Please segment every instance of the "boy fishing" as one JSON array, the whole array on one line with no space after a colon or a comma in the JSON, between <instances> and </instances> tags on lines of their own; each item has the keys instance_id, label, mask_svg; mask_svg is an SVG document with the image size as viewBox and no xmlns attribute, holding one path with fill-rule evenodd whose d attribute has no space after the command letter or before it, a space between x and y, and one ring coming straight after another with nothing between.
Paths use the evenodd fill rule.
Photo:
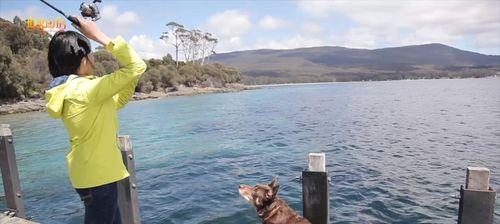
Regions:
<instances>
[{"instance_id":1,"label":"boy fishing","mask_svg":"<svg viewBox=\"0 0 500 224\"><path fill-rule=\"evenodd\" d=\"M85 224L107 223L120 224L121 220L117 200L117 182L129 176L121 157L117 142L118 126L119 128L117 111L125 106L134 93L137 82L141 75L146 69L146 64L126 42L119 36L112 40L104 34L94 22L78 18L78 26L74 26L83 34L72 31L64 31L56 33L51 40L49 46L48 59L49 69L53 79L48 90L45 94L46 100L46 108L51 117L61 119L67 130L70 143L70 150L67 156L67 162L70 180L85 206ZM89 38L102 45L117 58L123 67L113 73L98 77L94 76L93 60Z\"/></svg>"}]
</instances>

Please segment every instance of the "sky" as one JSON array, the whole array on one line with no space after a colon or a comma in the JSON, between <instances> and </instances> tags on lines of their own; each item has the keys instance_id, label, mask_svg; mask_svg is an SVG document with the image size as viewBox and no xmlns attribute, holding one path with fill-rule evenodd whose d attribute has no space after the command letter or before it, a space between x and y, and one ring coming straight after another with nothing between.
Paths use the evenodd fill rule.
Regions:
<instances>
[{"instance_id":1,"label":"sky","mask_svg":"<svg viewBox=\"0 0 500 224\"><path fill-rule=\"evenodd\" d=\"M196 1L192 0L176 1L148 0L103 0L100 7L102 18L97 22L106 33L111 36L122 35L143 58L160 58L168 53L172 54L174 50L173 45L159 39L161 33L168 30L166 24L172 20L191 29L197 28L213 34L220 42L214 50L218 53L255 49L288 49L319 46L338 46L371 49L433 43L440 43L461 49L485 54L500 55L500 0L488 0L454 1L450 0L420 1L389 0L377 1L350 0L268 1L263 0L251 1L228 0L220 1ZM37 0L0 0L0 17L11 20L16 14L23 19L31 18L40 19L54 19L61 16ZM46 0L68 14L79 15L79 6L82 1L66 0Z\"/></svg>"}]
</instances>

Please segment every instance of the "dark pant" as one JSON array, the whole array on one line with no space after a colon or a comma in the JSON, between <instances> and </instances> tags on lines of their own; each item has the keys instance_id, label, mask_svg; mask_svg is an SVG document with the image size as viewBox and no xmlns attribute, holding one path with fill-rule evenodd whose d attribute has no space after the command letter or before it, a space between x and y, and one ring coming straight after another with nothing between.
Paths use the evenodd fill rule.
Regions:
<instances>
[{"instance_id":1,"label":"dark pant","mask_svg":"<svg viewBox=\"0 0 500 224\"><path fill-rule=\"evenodd\" d=\"M104 185L90 188L79 189L75 189L84 203L85 207L85 224L121 224L121 219L119 210L118 205L118 201L117 182Z\"/></svg>"}]
</instances>

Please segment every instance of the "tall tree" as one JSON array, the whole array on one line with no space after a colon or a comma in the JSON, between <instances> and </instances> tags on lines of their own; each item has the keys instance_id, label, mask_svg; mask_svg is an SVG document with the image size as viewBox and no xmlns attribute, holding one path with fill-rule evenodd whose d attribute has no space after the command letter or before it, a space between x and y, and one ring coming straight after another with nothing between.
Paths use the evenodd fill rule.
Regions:
<instances>
[{"instance_id":1,"label":"tall tree","mask_svg":"<svg viewBox=\"0 0 500 224\"><path fill-rule=\"evenodd\" d=\"M177 30L184 27L184 26L173 21L170 22L165 25L170 28L170 32L163 32L162 36L159 38L167 42L169 42L169 35L173 37L173 41L170 41L170 42L175 48L175 54L176 66L177 70L179 68L178 59L178 55L180 44L181 44L179 36L181 34Z\"/></svg>"},{"instance_id":2,"label":"tall tree","mask_svg":"<svg viewBox=\"0 0 500 224\"><path fill-rule=\"evenodd\" d=\"M179 32L179 39L181 43L182 47L182 50L184 54L185 61L187 62L191 61L193 43L192 40L192 31L182 28L178 29L177 32Z\"/></svg>"},{"instance_id":3,"label":"tall tree","mask_svg":"<svg viewBox=\"0 0 500 224\"><path fill-rule=\"evenodd\" d=\"M22 20L17 16L15 16L13 20L13 23L20 26L23 25L24 25Z\"/></svg>"},{"instance_id":4,"label":"tall tree","mask_svg":"<svg viewBox=\"0 0 500 224\"><path fill-rule=\"evenodd\" d=\"M205 63L205 59L208 62L211 55L215 53L214 49L218 42L219 41L215 38L211 36L213 35L207 32L204 36L203 39L204 39L204 43L202 56L202 60L201 64L203 65Z\"/></svg>"},{"instance_id":5,"label":"tall tree","mask_svg":"<svg viewBox=\"0 0 500 224\"><path fill-rule=\"evenodd\" d=\"M164 32L159 38L174 46L176 55L175 57L176 63L176 67L179 68L179 62L178 54L181 50L184 54L184 60L187 62L195 62L201 65L203 65L210 55L214 53L214 49L217 43L217 39L213 37L211 33L205 32L199 29L188 30L182 25L172 21L167 24L170 30L171 31Z\"/></svg>"},{"instance_id":6,"label":"tall tree","mask_svg":"<svg viewBox=\"0 0 500 224\"><path fill-rule=\"evenodd\" d=\"M202 31L198 29L195 29L191 31L191 35L190 39L192 43L191 44L192 56L192 60L195 61L195 59L198 63L200 52L201 52L203 37L203 33Z\"/></svg>"}]
</instances>

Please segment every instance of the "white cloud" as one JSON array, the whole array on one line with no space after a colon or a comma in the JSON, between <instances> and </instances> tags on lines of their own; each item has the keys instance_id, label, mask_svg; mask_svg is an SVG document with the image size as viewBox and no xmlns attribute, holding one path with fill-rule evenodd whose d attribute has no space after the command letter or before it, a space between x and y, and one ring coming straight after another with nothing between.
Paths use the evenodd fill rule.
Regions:
<instances>
[{"instance_id":1,"label":"white cloud","mask_svg":"<svg viewBox=\"0 0 500 224\"><path fill-rule=\"evenodd\" d=\"M224 52L242 49L243 47L243 37L251 29L251 23L247 14L236 10L228 10L223 12L217 13L210 17L207 22L202 28L202 30L212 33L219 41L220 45L218 46L216 51L220 52ZM173 56L175 55L173 46L158 38L152 38L144 34L132 36L129 42L134 48L140 56L147 59L152 58L160 58L169 53ZM184 60L183 53L179 51L179 60Z\"/></svg>"},{"instance_id":2,"label":"white cloud","mask_svg":"<svg viewBox=\"0 0 500 224\"><path fill-rule=\"evenodd\" d=\"M22 19L26 19L31 18L36 19L45 18L43 12L39 7L32 5L22 10L14 10L4 11L0 11L0 17L7 20L12 21L15 16L19 16Z\"/></svg>"},{"instance_id":3,"label":"white cloud","mask_svg":"<svg viewBox=\"0 0 500 224\"><path fill-rule=\"evenodd\" d=\"M346 32L337 34L338 37L346 41L353 40L346 45L367 46L375 44L375 46L384 45L420 44L434 42L454 45L472 38L476 40L476 47L481 46L485 49L495 49L497 53L500 46L496 40L500 40L500 1L482 1L477 1L301 1L296 5L311 19L323 19L329 16L342 15L350 19L354 25ZM373 41L362 41L368 37L366 30L372 31ZM489 37L484 40L479 40L478 37ZM354 35L364 35L355 39Z\"/></svg>"},{"instance_id":4,"label":"white cloud","mask_svg":"<svg viewBox=\"0 0 500 224\"><path fill-rule=\"evenodd\" d=\"M300 29L301 33L304 33L309 36L314 36L324 34L324 28L320 25L316 23L306 21L301 24Z\"/></svg>"},{"instance_id":5,"label":"white cloud","mask_svg":"<svg viewBox=\"0 0 500 224\"><path fill-rule=\"evenodd\" d=\"M342 35L340 36L333 36L334 42L338 45L351 48L365 48L372 49L377 47L376 42L377 38L372 30L368 28L363 27L361 28L355 28L351 29Z\"/></svg>"},{"instance_id":6,"label":"white cloud","mask_svg":"<svg viewBox=\"0 0 500 224\"><path fill-rule=\"evenodd\" d=\"M245 34L249 31L251 27L251 23L248 15L240 11L236 10L227 10L220 13L217 13L209 18L207 25L208 30L209 30L220 36L227 37L237 37Z\"/></svg>"},{"instance_id":7,"label":"white cloud","mask_svg":"<svg viewBox=\"0 0 500 224\"><path fill-rule=\"evenodd\" d=\"M97 22L101 28L104 31L111 36L120 35L124 35L132 31L136 26L141 24L139 17L136 13L132 11L128 11L120 12L118 6L110 4L105 4L101 9L101 19ZM11 21L17 14L21 19L36 18L45 18L43 11L40 7L32 5L22 10L18 10L0 11L0 17Z\"/></svg>"},{"instance_id":8,"label":"white cloud","mask_svg":"<svg viewBox=\"0 0 500 224\"><path fill-rule=\"evenodd\" d=\"M488 50L491 54L500 55L500 39L498 36L493 33L485 33L474 36L473 44L474 46L475 47L479 49Z\"/></svg>"},{"instance_id":9,"label":"white cloud","mask_svg":"<svg viewBox=\"0 0 500 224\"><path fill-rule=\"evenodd\" d=\"M259 26L262 28L271 30L275 30L283 28L286 28L291 26L291 23L287 21L277 17L269 16L270 15L266 16L259 21Z\"/></svg>"},{"instance_id":10,"label":"white cloud","mask_svg":"<svg viewBox=\"0 0 500 224\"><path fill-rule=\"evenodd\" d=\"M328 17L331 12L334 8L336 4L332 4L332 1L322 1L318 0L314 1L307 1L303 0L298 2L299 9L312 16L317 17Z\"/></svg>"},{"instance_id":11,"label":"white cloud","mask_svg":"<svg viewBox=\"0 0 500 224\"><path fill-rule=\"evenodd\" d=\"M101 10L101 19L97 22L106 33L112 36L119 35L124 35L132 31L136 27L141 24L139 17L135 12L131 11L119 12L117 5L105 5Z\"/></svg>"},{"instance_id":12,"label":"white cloud","mask_svg":"<svg viewBox=\"0 0 500 224\"><path fill-rule=\"evenodd\" d=\"M418 28L418 29L394 41L393 42L397 45L411 45L427 43L441 43L451 45L460 39L460 36L454 35L449 33L444 30L440 29L434 29L427 27Z\"/></svg>"},{"instance_id":13,"label":"white cloud","mask_svg":"<svg viewBox=\"0 0 500 224\"><path fill-rule=\"evenodd\" d=\"M333 10L341 13L349 17L360 26L364 26L382 28L406 28L413 29L426 27L444 29L453 34L467 34L471 31L482 32L498 26L500 23L500 2L496 1L427 1L357 1L353 2L339 1L328 1L334 6Z\"/></svg>"},{"instance_id":14,"label":"white cloud","mask_svg":"<svg viewBox=\"0 0 500 224\"><path fill-rule=\"evenodd\" d=\"M224 52L236 50L240 50L244 47L242 44L244 35L250 31L252 24L249 17L246 13L236 10L227 10L222 12L215 14L209 18L206 24L203 29L209 32L214 34L215 37L219 39L219 44L216 48L218 52Z\"/></svg>"},{"instance_id":15,"label":"white cloud","mask_svg":"<svg viewBox=\"0 0 500 224\"><path fill-rule=\"evenodd\" d=\"M169 53L174 56L172 48L163 41L158 38L151 38L144 34L134 35L129 41L130 44L142 58L146 59L155 58L161 58Z\"/></svg>"},{"instance_id":16,"label":"white cloud","mask_svg":"<svg viewBox=\"0 0 500 224\"><path fill-rule=\"evenodd\" d=\"M290 49L299 48L312 47L330 45L333 43L325 38L320 37L316 37L306 36L301 34L297 34L292 37L288 37L278 40L269 39L263 38L258 38L255 44L250 47L250 49Z\"/></svg>"}]
</instances>

